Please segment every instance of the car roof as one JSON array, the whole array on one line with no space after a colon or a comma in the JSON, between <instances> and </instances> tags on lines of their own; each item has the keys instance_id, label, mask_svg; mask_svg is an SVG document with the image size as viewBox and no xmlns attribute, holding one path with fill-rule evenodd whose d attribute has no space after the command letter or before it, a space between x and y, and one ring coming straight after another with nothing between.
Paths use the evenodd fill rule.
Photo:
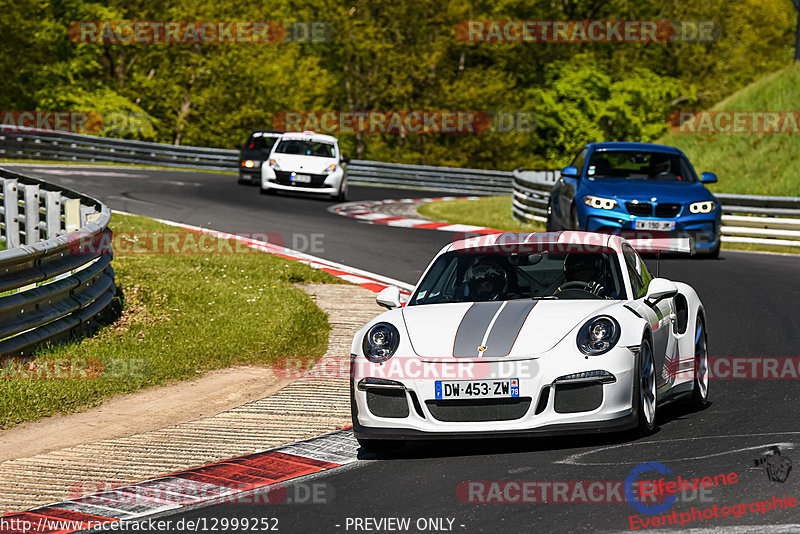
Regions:
<instances>
[{"instance_id":1,"label":"car roof","mask_svg":"<svg viewBox=\"0 0 800 534\"><path fill-rule=\"evenodd\" d=\"M678 154L683 154L682 151L677 148L670 146L652 143L630 142L598 142L596 143L589 143L586 146L595 150L644 150L667 153Z\"/></svg>"},{"instance_id":2,"label":"car roof","mask_svg":"<svg viewBox=\"0 0 800 534\"><path fill-rule=\"evenodd\" d=\"M322 141L332 143L337 143L337 138L329 135L321 134L313 132L288 132L282 135L283 140L311 140Z\"/></svg>"},{"instance_id":3,"label":"car roof","mask_svg":"<svg viewBox=\"0 0 800 534\"><path fill-rule=\"evenodd\" d=\"M250 136L252 136L255 134L262 134L262 136L265 134L272 134L269 136L274 136L279 137L285 132L273 130L267 130L257 129L259 130L255 130L251 131Z\"/></svg>"},{"instance_id":4,"label":"car roof","mask_svg":"<svg viewBox=\"0 0 800 534\"><path fill-rule=\"evenodd\" d=\"M624 239L617 235L592 232L572 231L562 231L558 232L512 233L501 233L491 234L459 240L452 243L441 252L454 250L458 251L475 252L482 250L501 252L508 252L527 251L534 252L538 249L549 249L553 247L581 248L587 251L600 251L597 249L610 249L616 252L621 252Z\"/></svg>"}]
</instances>

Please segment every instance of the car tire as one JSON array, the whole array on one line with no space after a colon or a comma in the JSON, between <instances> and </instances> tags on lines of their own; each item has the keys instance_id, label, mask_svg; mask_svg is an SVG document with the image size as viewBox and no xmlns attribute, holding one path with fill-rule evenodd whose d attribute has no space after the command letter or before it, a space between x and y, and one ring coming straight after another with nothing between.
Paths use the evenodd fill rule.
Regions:
<instances>
[{"instance_id":1,"label":"car tire","mask_svg":"<svg viewBox=\"0 0 800 534\"><path fill-rule=\"evenodd\" d=\"M708 252L703 254L703 257L709 259L715 259L719 257L720 253L721 244L719 239L718 239L716 244L714 248L713 248Z\"/></svg>"},{"instance_id":2,"label":"car tire","mask_svg":"<svg viewBox=\"0 0 800 534\"><path fill-rule=\"evenodd\" d=\"M654 361L651 342L644 337L635 364L633 401L636 417L636 425L634 433L637 437L644 437L653 433L656 425L656 385Z\"/></svg>"},{"instance_id":3,"label":"car tire","mask_svg":"<svg viewBox=\"0 0 800 534\"><path fill-rule=\"evenodd\" d=\"M337 201L342 202L346 201L347 197L347 185L342 185L344 186L340 189L339 193L331 195L331 199Z\"/></svg>"},{"instance_id":4,"label":"car tire","mask_svg":"<svg viewBox=\"0 0 800 534\"><path fill-rule=\"evenodd\" d=\"M278 192L275 189L271 188L267 188L261 187L259 192L263 195L274 195Z\"/></svg>"},{"instance_id":5,"label":"car tire","mask_svg":"<svg viewBox=\"0 0 800 534\"><path fill-rule=\"evenodd\" d=\"M578 216L576 207L573 205L571 209L570 216L570 230L580 230L580 224Z\"/></svg>"},{"instance_id":6,"label":"car tire","mask_svg":"<svg viewBox=\"0 0 800 534\"><path fill-rule=\"evenodd\" d=\"M367 452L378 453L396 450L402 447L405 442L401 440L391 440L375 439L357 438L357 440L361 449Z\"/></svg>"},{"instance_id":7,"label":"car tire","mask_svg":"<svg viewBox=\"0 0 800 534\"><path fill-rule=\"evenodd\" d=\"M545 228L547 232L553 232L558 231L558 227L556 224L555 218L553 212L552 204L548 203L547 214L546 219Z\"/></svg>"},{"instance_id":8,"label":"car tire","mask_svg":"<svg viewBox=\"0 0 800 534\"><path fill-rule=\"evenodd\" d=\"M698 411L705 409L709 405L708 398L709 377L708 370L708 359L707 336L704 321L699 315L696 322L695 337L695 346L692 396L689 403L692 409Z\"/></svg>"}]
</instances>

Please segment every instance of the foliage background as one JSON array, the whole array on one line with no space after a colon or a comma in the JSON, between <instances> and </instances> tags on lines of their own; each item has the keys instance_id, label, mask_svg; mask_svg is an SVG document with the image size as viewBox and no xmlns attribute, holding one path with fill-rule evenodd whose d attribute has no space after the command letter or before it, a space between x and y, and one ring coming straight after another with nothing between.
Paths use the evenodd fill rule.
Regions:
<instances>
[{"instance_id":1,"label":"foliage background","mask_svg":"<svg viewBox=\"0 0 800 534\"><path fill-rule=\"evenodd\" d=\"M566 163L578 147L589 140L654 140L666 131L666 115L678 109L705 109L756 79L791 63L796 12L790 0L671 0L481 0L400 2L383 0L270 0L263 2L188 0L157 2L142 0L0 0L0 32L2 39L0 110L98 110L108 118L101 135L201 146L235 147L251 129L271 127L273 114L288 110L481 110L532 111L536 116L534 131L501 134L423 135L373 134L340 136L346 153L354 157L401 162L506 169L517 167L550 168ZM331 25L330 39L325 43L231 44L76 44L67 37L70 22L100 20L233 20L322 21ZM460 21L473 19L559 20L618 19L714 21L722 31L716 41L631 44L599 43L478 43L458 41L454 28Z\"/></svg>"}]
</instances>

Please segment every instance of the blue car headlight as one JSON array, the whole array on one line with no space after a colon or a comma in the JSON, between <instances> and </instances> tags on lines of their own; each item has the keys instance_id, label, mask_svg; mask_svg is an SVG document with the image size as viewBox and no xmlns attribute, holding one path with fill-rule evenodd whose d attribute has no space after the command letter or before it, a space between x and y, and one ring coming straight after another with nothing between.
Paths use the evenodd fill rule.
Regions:
<instances>
[{"instance_id":1,"label":"blue car headlight","mask_svg":"<svg viewBox=\"0 0 800 534\"><path fill-rule=\"evenodd\" d=\"M380 363L385 361L392 357L398 347L400 339L400 335L396 327L390 323L380 322L372 326L365 335L362 345L364 355L370 361L374 363Z\"/></svg>"},{"instance_id":2,"label":"blue car headlight","mask_svg":"<svg viewBox=\"0 0 800 534\"><path fill-rule=\"evenodd\" d=\"M689 211L693 214L704 214L712 212L716 206L716 202L712 201L705 201L701 202L696 202L689 205Z\"/></svg>"},{"instance_id":3,"label":"blue car headlight","mask_svg":"<svg viewBox=\"0 0 800 534\"><path fill-rule=\"evenodd\" d=\"M604 354L612 349L616 344L620 336L620 327L618 322L613 318L609 316L598 316L591 319L584 324L579 331L577 337L577 343L578 347L584 354L592 356Z\"/></svg>"},{"instance_id":4,"label":"blue car headlight","mask_svg":"<svg viewBox=\"0 0 800 534\"><path fill-rule=\"evenodd\" d=\"M585 195L584 198L584 203L588 206L599 209L610 210L614 209L617 205L617 202L613 199L589 195Z\"/></svg>"}]
</instances>

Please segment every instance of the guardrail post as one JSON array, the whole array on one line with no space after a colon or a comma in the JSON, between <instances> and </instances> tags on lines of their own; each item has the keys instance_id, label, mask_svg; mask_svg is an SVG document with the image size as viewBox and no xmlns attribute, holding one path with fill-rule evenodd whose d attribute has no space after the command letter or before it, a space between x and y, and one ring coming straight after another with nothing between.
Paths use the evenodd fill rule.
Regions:
<instances>
[{"instance_id":1,"label":"guardrail post","mask_svg":"<svg viewBox=\"0 0 800 534\"><path fill-rule=\"evenodd\" d=\"M47 239L51 239L54 238L61 233L61 191L46 191L45 196L46 207Z\"/></svg>"},{"instance_id":2,"label":"guardrail post","mask_svg":"<svg viewBox=\"0 0 800 534\"><path fill-rule=\"evenodd\" d=\"M25 234L25 243L29 245L36 243L40 240L39 221L39 197L39 185L24 185Z\"/></svg>"},{"instance_id":3,"label":"guardrail post","mask_svg":"<svg viewBox=\"0 0 800 534\"><path fill-rule=\"evenodd\" d=\"M67 233L78 230L81 226L80 201L79 199L68 199L64 202L65 210L65 230Z\"/></svg>"},{"instance_id":4,"label":"guardrail post","mask_svg":"<svg viewBox=\"0 0 800 534\"><path fill-rule=\"evenodd\" d=\"M6 236L6 247L8 249L20 246L19 231L18 202L18 184L16 179L3 179L3 189L4 195L3 199Z\"/></svg>"}]
</instances>

